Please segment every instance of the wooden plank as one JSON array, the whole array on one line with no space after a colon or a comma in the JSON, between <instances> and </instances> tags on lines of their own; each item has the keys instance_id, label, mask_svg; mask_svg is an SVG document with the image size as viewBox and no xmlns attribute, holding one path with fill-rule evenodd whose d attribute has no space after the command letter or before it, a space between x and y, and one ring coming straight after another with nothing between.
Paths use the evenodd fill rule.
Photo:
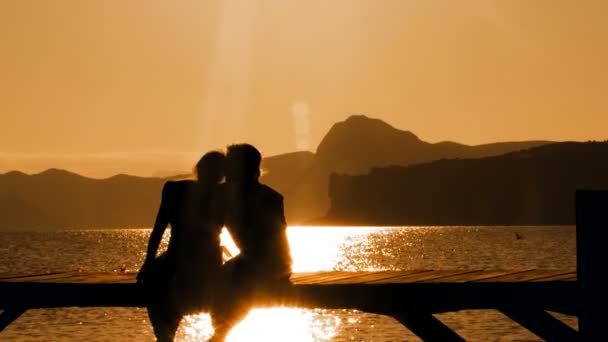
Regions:
<instances>
[{"instance_id":1,"label":"wooden plank","mask_svg":"<svg viewBox=\"0 0 608 342\"><path fill-rule=\"evenodd\" d=\"M290 281L298 280L300 279L304 279L308 277L316 275L320 273L319 271L312 271L310 272L302 272L292 273L291 278L290 276ZM335 272L340 272L338 271L329 271L326 273Z\"/></svg>"},{"instance_id":2,"label":"wooden plank","mask_svg":"<svg viewBox=\"0 0 608 342\"><path fill-rule=\"evenodd\" d=\"M30 276L9 279L6 281L31 282L68 282L74 279L74 276L79 273L67 272L63 272L61 273L53 273ZM85 274L80 274L81 277L85 277L89 279L94 280L96 273L87 273Z\"/></svg>"},{"instance_id":3,"label":"wooden plank","mask_svg":"<svg viewBox=\"0 0 608 342\"><path fill-rule=\"evenodd\" d=\"M484 278L476 282L519 282L523 279L525 279L531 275L535 275L537 271L536 269L528 269L526 270L519 270L509 271L504 275L494 277Z\"/></svg>"},{"instance_id":4,"label":"wooden plank","mask_svg":"<svg viewBox=\"0 0 608 342\"><path fill-rule=\"evenodd\" d=\"M343 277L329 280L322 283L322 284L326 285L343 284L341 285L352 284L358 284L371 283L385 281L392 281L393 278L400 277L402 272L361 272L357 273L354 273L347 277ZM418 272L412 270L411 272L407 272L407 274L413 274Z\"/></svg>"},{"instance_id":5,"label":"wooden plank","mask_svg":"<svg viewBox=\"0 0 608 342\"><path fill-rule=\"evenodd\" d=\"M339 271L331 271L294 273L291 278L292 283L296 285L313 284L354 284L358 283L375 284L393 283L398 284L414 282L515 282L569 280L576 280L576 271L568 270L521 270L517 271L499 270L410 270L406 271L349 272ZM32 282L55 283L134 283L136 273L107 273L101 272L91 273L67 272L65 273L55 273L32 275L12 275L7 278L1 278L0 281L7 282L21 282L25 283Z\"/></svg>"},{"instance_id":6,"label":"wooden plank","mask_svg":"<svg viewBox=\"0 0 608 342\"><path fill-rule=\"evenodd\" d=\"M343 273L331 276L324 276L323 274L319 274L318 276L313 278L309 278L305 284L309 284L311 285L325 283L334 283L343 280L349 279L381 273L382 272L343 272Z\"/></svg>"},{"instance_id":7,"label":"wooden plank","mask_svg":"<svg viewBox=\"0 0 608 342\"><path fill-rule=\"evenodd\" d=\"M6 279L2 279L2 281L10 282L39 283L131 283L135 282L135 273L107 273L103 272L91 273L81 273L75 272L73 273L60 273L46 274L30 276L14 277Z\"/></svg>"},{"instance_id":8,"label":"wooden plank","mask_svg":"<svg viewBox=\"0 0 608 342\"><path fill-rule=\"evenodd\" d=\"M494 278L488 278L481 281L512 282L530 282L556 276L560 276L568 272L557 270L532 270L524 272L517 272Z\"/></svg>"},{"instance_id":9,"label":"wooden plank","mask_svg":"<svg viewBox=\"0 0 608 342\"><path fill-rule=\"evenodd\" d=\"M419 275L428 272L430 272L430 270L409 270L411 271L399 272L393 272L393 274L387 274L386 276L373 278L374 279L363 279L366 284L388 284L393 282L393 279L398 278L402 278L400 277Z\"/></svg>"},{"instance_id":10,"label":"wooden plank","mask_svg":"<svg viewBox=\"0 0 608 342\"><path fill-rule=\"evenodd\" d=\"M447 280L445 279L458 278L465 278L472 277L476 274L478 274L485 271L481 270L470 270L468 271L464 270L460 272L462 273L450 274L442 275L437 277L420 281L418 282L453 282L453 280Z\"/></svg>"},{"instance_id":11,"label":"wooden plank","mask_svg":"<svg viewBox=\"0 0 608 342\"><path fill-rule=\"evenodd\" d=\"M116 282L120 283L127 282L135 282L136 273L120 273L90 272L82 273L76 272L63 272L59 273L48 273L31 275L13 274L4 278L0 278L0 281L13 282L32 282L65 283L103 283ZM291 277L292 281L301 282L329 277L335 277L339 275L346 275L351 276L354 274L361 274L356 272L328 271L330 272L310 272L296 273Z\"/></svg>"},{"instance_id":12,"label":"wooden plank","mask_svg":"<svg viewBox=\"0 0 608 342\"><path fill-rule=\"evenodd\" d=\"M311 284L319 282L324 280L337 278L350 277L360 273L356 272L334 271L328 272L317 272L310 274L306 276L300 276L296 274L292 275L291 279L290 279L292 283L297 284Z\"/></svg>"},{"instance_id":13,"label":"wooden plank","mask_svg":"<svg viewBox=\"0 0 608 342\"><path fill-rule=\"evenodd\" d=\"M55 274L64 273L65 272L44 272L46 273L33 274L13 273L1 273L0 276L0 281L2 281L12 279L26 278L39 276L43 276Z\"/></svg>"},{"instance_id":14,"label":"wooden plank","mask_svg":"<svg viewBox=\"0 0 608 342\"><path fill-rule=\"evenodd\" d=\"M548 271L536 270L538 271L533 274L528 274L528 276L518 281L524 282L543 281L544 279L559 276L561 276L567 273L567 272L557 270L553 271Z\"/></svg>"},{"instance_id":15,"label":"wooden plank","mask_svg":"<svg viewBox=\"0 0 608 342\"><path fill-rule=\"evenodd\" d=\"M113 273L107 274L103 273L99 273L94 275L94 277L88 277L82 274L75 274L70 277L65 279L66 280L62 282L87 283L132 283L136 282L136 274L122 273Z\"/></svg>"},{"instance_id":16,"label":"wooden plank","mask_svg":"<svg viewBox=\"0 0 608 342\"><path fill-rule=\"evenodd\" d=\"M437 271L431 270L422 270L418 271L414 271L410 273L402 275L397 276L393 278L387 279L382 279L378 281L368 281L369 284L386 284L391 283L395 284L408 282L408 279L419 279L427 274L431 275L437 273Z\"/></svg>"},{"instance_id":17,"label":"wooden plank","mask_svg":"<svg viewBox=\"0 0 608 342\"><path fill-rule=\"evenodd\" d=\"M470 282L482 280L487 278L491 278L501 276L509 273L509 271L501 270L481 270L477 271L474 271L470 273L465 273L456 275L452 275L437 279L442 282Z\"/></svg>"},{"instance_id":18,"label":"wooden plank","mask_svg":"<svg viewBox=\"0 0 608 342\"><path fill-rule=\"evenodd\" d=\"M522 283L470 282L466 283L450 282L423 283L419 282L400 283L350 284L308 284L288 286L260 294L259 305L264 306L280 305L300 307L358 309L365 311L382 310L394 313L396 309L409 310L419 309L426 312L444 312L468 309L482 309L495 308L500 305L516 304L527 305L532 302L545 309L570 314L578 312L577 282L557 282L528 282ZM25 282L0 282L0 308L20 307L41 308L76 306L85 307L124 307L145 306L144 292L142 287L133 283L47 283Z\"/></svg>"},{"instance_id":19,"label":"wooden plank","mask_svg":"<svg viewBox=\"0 0 608 342\"><path fill-rule=\"evenodd\" d=\"M542 281L544 282L549 281L575 281L577 280L577 276L576 272L565 272L557 274L539 278L533 280L531 280L535 282Z\"/></svg>"},{"instance_id":20,"label":"wooden plank","mask_svg":"<svg viewBox=\"0 0 608 342\"><path fill-rule=\"evenodd\" d=\"M67 278L71 277L76 273L70 272L58 272L56 273L47 273L31 275L25 275L16 277L12 277L8 279L2 279L3 281L18 282L57 282ZM95 273L85 273L83 275L91 279Z\"/></svg>"},{"instance_id":21,"label":"wooden plank","mask_svg":"<svg viewBox=\"0 0 608 342\"><path fill-rule=\"evenodd\" d=\"M405 275L400 272L378 272L356 273L359 280L372 281L377 283L315 284L287 286L276 292L269 292L259 305L278 305L323 308L350 308L391 315L424 340L439 341L464 341L460 336L431 314L435 312L455 311L464 309L499 308L510 317L531 330L542 338L571 337L574 332L549 319L541 308L549 304L570 310L578 300L576 283L557 282L467 282L445 282L451 277L480 276L484 272L455 270L451 271L412 271ZM141 307L147 305L141 286L133 284L134 274L99 274L65 274L55 278L65 282L51 283L8 281L0 281L0 307L9 308L7 317L0 317L9 323L18 317L19 312L11 309L15 307L41 308L75 306L92 307L100 306ZM377 278L397 275L401 279L412 276L414 280L396 284L392 279L381 280ZM423 278L439 280L433 283L415 282ZM337 281L354 281L352 273L349 277ZM129 284L115 283L122 279L129 280ZM101 279L112 281L111 283L97 283ZM324 276L335 277L336 272ZM509 277L519 273L508 273ZM543 274L556 274L552 271Z\"/></svg>"},{"instance_id":22,"label":"wooden plank","mask_svg":"<svg viewBox=\"0 0 608 342\"><path fill-rule=\"evenodd\" d=\"M460 274L467 273L470 271L456 270L450 270L446 271L427 271L403 276L390 279L390 283L397 284L410 283L421 282L441 277L445 277ZM371 281L370 284L383 283L381 282L377 282Z\"/></svg>"},{"instance_id":23,"label":"wooden plank","mask_svg":"<svg viewBox=\"0 0 608 342\"><path fill-rule=\"evenodd\" d=\"M393 278L400 277L407 274L414 274L419 273L424 271L381 271L377 272L373 272L357 273L353 274L349 277L344 277L329 279L316 283L321 284L364 284L373 282L378 283L383 283L390 282Z\"/></svg>"}]
</instances>

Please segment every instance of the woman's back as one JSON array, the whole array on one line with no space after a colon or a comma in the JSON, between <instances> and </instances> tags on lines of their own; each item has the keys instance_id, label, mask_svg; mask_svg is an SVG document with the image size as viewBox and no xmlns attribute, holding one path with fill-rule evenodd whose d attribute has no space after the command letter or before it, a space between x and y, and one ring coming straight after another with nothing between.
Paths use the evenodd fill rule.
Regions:
<instances>
[{"instance_id":1,"label":"woman's back","mask_svg":"<svg viewBox=\"0 0 608 342\"><path fill-rule=\"evenodd\" d=\"M186 180L180 181L167 182L167 198L170 202L169 219L171 226L171 237L167 251L167 257L175 268L173 285L179 290L194 289L201 287L209 283L209 276L220 267L222 261L219 236L223 225L223 215L221 193L217 184L209 184L205 185L195 181Z\"/></svg>"},{"instance_id":2,"label":"woman's back","mask_svg":"<svg viewBox=\"0 0 608 342\"><path fill-rule=\"evenodd\" d=\"M137 276L138 282L144 285L148 294L148 314L158 340L168 341L172 340L183 314L203 308L208 304L213 282L222 263L219 237L223 222L223 200L218 187L224 176L224 155L220 152L208 152L200 159L195 168L198 180L168 181L163 187L161 203L149 240L145 260ZM167 251L157 259L156 254L167 226L171 224L171 236Z\"/></svg>"}]
</instances>

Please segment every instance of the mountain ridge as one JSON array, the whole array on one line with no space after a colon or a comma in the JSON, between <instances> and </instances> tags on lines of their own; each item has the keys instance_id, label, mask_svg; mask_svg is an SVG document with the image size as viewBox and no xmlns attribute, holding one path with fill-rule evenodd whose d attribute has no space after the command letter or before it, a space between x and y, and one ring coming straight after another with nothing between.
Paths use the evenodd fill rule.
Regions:
<instances>
[{"instance_id":1,"label":"mountain ridge","mask_svg":"<svg viewBox=\"0 0 608 342\"><path fill-rule=\"evenodd\" d=\"M353 175L368 173L373 167L380 167L392 165L407 165L426 162L446 158L457 158L484 157L552 143L548 141L538 141L502 142L471 146L457 143L427 143L411 132L398 129L381 120L368 117L364 115L355 115L333 125L321 142L307 172L303 174L299 182L290 186L290 191L285 194L287 215L296 223L302 223L324 216L329 208L329 199L328 195L329 177L331 173L341 173Z\"/></svg>"},{"instance_id":2,"label":"mountain ridge","mask_svg":"<svg viewBox=\"0 0 608 342\"><path fill-rule=\"evenodd\" d=\"M543 141L506 142L472 146L451 142L426 143L411 132L398 129L381 120L357 114L335 124L322 140L315 153L307 151L293 152L264 158L262 165L263 171L261 181L275 188L284 195L287 220L291 224L300 224L325 215L329 209L329 177L333 172L353 175L369 173L373 168L420 163L446 158L455 158L485 156L551 143ZM61 169L52 168L41 172L30 175L17 171L13 171L0 175L0 194L14 193L19 196L21 205L39 211L39 226L45 226L44 217L57 217L48 224L54 227L134 227L151 226L158 207L162 185L167 179L186 178L187 174L170 177L144 177L120 174L105 178L91 178ZM9 216L18 211L25 215L23 211L5 205L0 207L0 214ZM0 229L20 229L17 217L12 228L0 224ZM32 218L21 217L22 222L32 225Z\"/></svg>"}]
</instances>

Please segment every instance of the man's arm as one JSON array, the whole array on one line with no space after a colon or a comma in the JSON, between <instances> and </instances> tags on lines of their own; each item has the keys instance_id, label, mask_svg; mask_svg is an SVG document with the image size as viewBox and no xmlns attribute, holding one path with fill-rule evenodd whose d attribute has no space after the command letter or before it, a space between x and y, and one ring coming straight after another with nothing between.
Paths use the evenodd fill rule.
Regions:
<instances>
[{"instance_id":1,"label":"man's arm","mask_svg":"<svg viewBox=\"0 0 608 342\"><path fill-rule=\"evenodd\" d=\"M278 193L274 192L268 200L266 223L266 236L269 244L266 248L272 257L274 265L273 267L276 276L280 278L287 277L291 274L291 266L292 262L289 243L286 230L287 226L284 211L284 207L283 196Z\"/></svg>"},{"instance_id":2,"label":"man's arm","mask_svg":"<svg viewBox=\"0 0 608 342\"><path fill-rule=\"evenodd\" d=\"M155 258L155 257L164 233L169 222L170 208L169 210L170 202L170 193L169 186L170 182L167 182L163 187L160 206L156 218L154 226L149 239L145 261L138 274L137 278L140 282Z\"/></svg>"},{"instance_id":3,"label":"man's arm","mask_svg":"<svg viewBox=\"0 0 608 342\"><path fill-rule=\"evenodd\" d=\"M266 221L267 219L267 225L274 233L279 232L285 230L287 226L284 211L283 196L276 192L273 192L269 197L267 203L268 207Z\"/></svg>"},{"instance_id":4,"label":"man's arm","mask_svg":"<svg viewBox=\"0 0 608 342\"><path fill-rule=\"evenodd\" d=\"M284 231L287 227L286 220L284 212L284 208L283 197L279 195L274 201L272 208L271 215L272 225L276 231Z\"/></svg>"}]
</instances>

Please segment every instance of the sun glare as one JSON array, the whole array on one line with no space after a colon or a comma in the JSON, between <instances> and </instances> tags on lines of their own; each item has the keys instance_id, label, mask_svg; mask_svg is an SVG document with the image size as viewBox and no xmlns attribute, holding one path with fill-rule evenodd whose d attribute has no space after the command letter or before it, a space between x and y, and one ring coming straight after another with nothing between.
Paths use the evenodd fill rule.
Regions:
<instances>
[{"instance_id":1,"label":"sun glare","mask_svg":"<svg viewBox=\"0 0 608 342\"><path fill-rule=\"evenodd\" d=\"M336 265L340 265L344 260L344 250L353 244L357 243L361 240L367 239L368 229L359 227L354 229L347 227L336 229L328 230L323 227L300 227L294 226L287 229L288 236L293 262L292 268L294 272L303 272L326 271L333 270Z\"/></svg>"},{"instance_id":2,"label":"sun glare","mask_svg":"<svg viewBox=\"0 0 608 342\"><path fill-rule=\"evenodd\" d=\"M239 342L256 340L270 342L299 341L303 342L318 341L325 341L331 339L334 335L339 322L337 318L329 317L325 320L317 322L315 311L291 308L273 308L271 309L258 309L252 310L246 318L232 330L227 339L228 342Z\"/></svg>"},{"instance_id":3,"label":"sun glare","mask_svg":"<svg viewBox=\"0 0 608 342\"><path fill-rule=\"evenodd\" d=\"M214 334L214 330L211 321L210 315L206 313L201 313L199 314L194 314L185 316L182 321L180 325L180 331L178 331L178 340L186 342L193 341L205 341L209 339Z\"/></svg>"},{"instance_id":4,"label":"sun glare","mask_svg":"<svg viewBox=\"0 0 608 342\"><path fill-rule=\"evenodd\" d=\"M277 307L251 310L247 317L232 329L227 338L227 342L260 341L304 341L308 342L317 341L329 341L334 337L341 323L352 323L347 321L342 322L339 317L324 310L310 310L294 308ZM338 267L342 269L347 266L345 253L350 249L354 248L361 253L365 252L359 249L368 246L368 238L370 230L381 232L379 228L351 227L346 227L328 230L322 227L289 227L287 232L293 259L293 272L310 272L328 270L332 270ZM180 327L179 338L185 341L197 341L206 340L213 335L213 328L208 314L198 314L185 317ZM221 244L234 256L238 255L239 250L232 239L230 233L224 228L221 234Z\"/></svg>"},{"instance_id":5,"label":"sun glare","mask_svg":"<svg viewBox=\"0 0 608 342\"><path fill-rule=\"evenodd\" d=\"M226 342L264 341L269 342L282 342L286 341L303 342L313 342L329 341L335 336L337 329L341 322L339 318L334 315L328 314L321 310L308 310L292 308L276 307L278 308L256 309L252 310L242 322L235 326L227 337ZM184 317L178 333L178 341L204 341L210 339L214 332L209 314L196 314Z\"/></svg>"},{"instance_id":6,"label":"sun glare","mask_svg":"<svg viewBox=\"0 0 608 342\"><path fill-rule=\"evenodd\" d=\"M309 227L290 226L287 231L293 262L292 268L293 272L303 272L326 271L332 270L344 260L344 250L355 244L364 244L371 229L378 232L379 228L351 227L342 227L338 229L327 230L322 227L308 226ZM240 252L227 229L223 227L220 237L221 243L230 253L233 257L239 254Z\"/></svg>"}]
</instances>

